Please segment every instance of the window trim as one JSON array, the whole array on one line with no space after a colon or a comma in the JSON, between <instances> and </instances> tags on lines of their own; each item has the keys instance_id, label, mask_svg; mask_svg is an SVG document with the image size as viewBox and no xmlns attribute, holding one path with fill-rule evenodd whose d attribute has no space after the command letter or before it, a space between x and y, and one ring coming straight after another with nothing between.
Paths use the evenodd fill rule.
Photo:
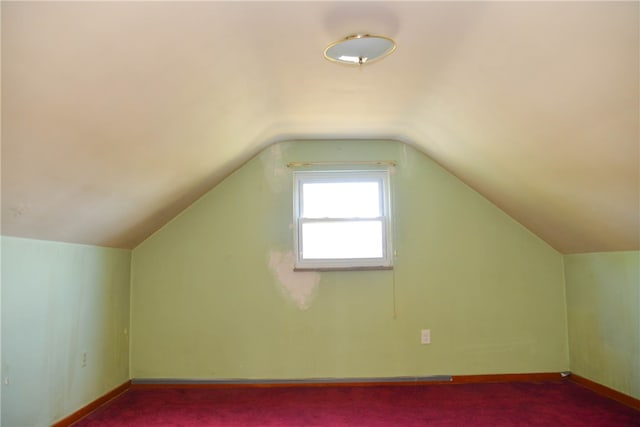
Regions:
<instances>
[{"instance_id":1,"label":"window trim","mask_svg":"<svg viewBox=\"0 0 640 427\"><path fill-rule=\"evenodd\" d=\"M393 246L393 228L391 204L391 175L388 167L370 168L361 168L299 170L293 172L293 203L294 233L295 271L338 271L361 270L387 270L393 268L394 253ZM302 225L306 222L320 221L324 219L304 219L301 215L304 201L302 191L302 184L312 182L365 182L368 181L378 181L380 185L380 205L381 216L370 220L380 221L382 228L382 241L383 256L379 258L350 258L304 259L302 252ZM364 219L352 218L329 218L329 220L342 221L356 221Z\"/></svg>"}]
</instances>

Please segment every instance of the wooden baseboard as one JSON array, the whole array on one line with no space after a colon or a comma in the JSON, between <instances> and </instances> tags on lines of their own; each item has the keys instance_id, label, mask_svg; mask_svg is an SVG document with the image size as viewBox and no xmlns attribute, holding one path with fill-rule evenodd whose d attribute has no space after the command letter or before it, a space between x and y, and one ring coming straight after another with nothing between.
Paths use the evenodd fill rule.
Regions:
<instances>
[{"instance_id":1,"label":"wooden baseboard","mask_svg":"<svg viewBox=\"0 0 640 427\"><path fill-rule=\"evenodd\" d=\"M388 385L415 385L451 383L451 376L440 375L427 377L395 377L373 378L319 378L297 379L233 379L211 380L165 379L133 379L131 389L175 388L268 388L291 387L364 387Z\"/></svg>"},{"instance_id":2,"label":"wooden baseboard","mask_svg":"<svg viewBox=\"0 0 640 427\"><path fill-rule=\"evenodd\" d=\"M444 375L428 377L408 377L329 379L261 380L203 380L153 379L149 380L141 379L132 380L131 389L176 388L262 388L285 387L357 387L380 386L405 386L447 384L523 382L540 382L559 381L563 378L561 373L522 373L520 374L465 375L456 376Z\"/></svg>"},{"instance_id":3,"label":"wooden baseboard","mask_svg":"<svg viewBox=\"0 0 640 427\"><path fill-rule=\"evenodd\" d=\"M465 375L453 376L452 382L455 384L476 383L493 383L516 382L541 382L560 381L563 377L561 373L557 372L552 372L548 373L529 373L507 374L472 375Z\"/></svg>"},{"instance_id":4,"label":"wooden baseboard","mask_svg":"<svg viewBox=\"0 0 640 427\"><path fill-rule=\"evenodd\" d=\"M569 378L569 380L601 395L619 402L639 411L640 411L640 399L638 399L623 393L600 384L575 374L572 374Z\"/></svg>"},{"instance_id":5,"label":"wooden baseboard","mask_svg":"<svg viewBox=\"0 0 640 427\"><path fill-rule=\"evenodd\" d=\"M52 425L52 427L66 427L71 425L76 422L107 402L113 399L128 390L131 386L131 381L129 380L95 400L68 416Z\"/></svg>"}]
</instances>

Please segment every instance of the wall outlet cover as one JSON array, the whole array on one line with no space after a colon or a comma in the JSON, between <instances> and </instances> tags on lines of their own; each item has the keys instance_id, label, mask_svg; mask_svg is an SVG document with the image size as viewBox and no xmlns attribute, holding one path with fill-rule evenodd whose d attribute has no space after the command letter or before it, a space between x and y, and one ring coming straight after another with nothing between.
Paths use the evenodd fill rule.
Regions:
<instances>
[{"instance_id":1,"label":"wall outlet cover","mask_svg":"<svg viewBox=\"0 0 640 427\"><path fill-rule=\"evenodd\" d=\"M422 329L421 332L421 344L430 344L431 342L431 333L430 329Z\"/></svg>"}]
</instances>

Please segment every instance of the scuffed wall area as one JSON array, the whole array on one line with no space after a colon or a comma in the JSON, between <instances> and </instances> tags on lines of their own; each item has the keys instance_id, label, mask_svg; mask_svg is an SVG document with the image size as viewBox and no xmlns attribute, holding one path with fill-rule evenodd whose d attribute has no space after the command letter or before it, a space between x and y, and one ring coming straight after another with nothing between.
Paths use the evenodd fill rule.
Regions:
<instances>
[{"instance_id":1,"label":"scuffed wall area","mask_svg":"<svg viewBox=\"0 0 640 427\"><path fill-rule=\"evenodd\" d=\"M186 379L362 377L562 371L568 369L567 335L562 256L463 183L418 151L396 141L292 141L270 146L132 251L132 301L131 374L133 378L182 378ZM375 161L390 160L397 162L392 179L396 259L393 271L293 272L292 176L287 162ZM420 345L420 329L432 329L432 345Z\"/></svg>"},{"instance_id":2,"label":"scuffed wall area","mask_svg":"<svg viewBox=\"0 0 640 427\"><path fill-rule=\"evenodd\" d=\"M286 296L300 308L304 310L309 308L317 290L320 279L320 272L294 272L295 256L293 252L289 251L285 253L277 251L271 251L269 258L269 268L275 276L276 282L280 287L284 295Z\"/></svg>"},{"instance_id":3,"label":"scuffed wall area","mask_svg":"<svg viewBox=\"0 0 640 427\"><path fill-rule=\"evenodd\" d=\"M90 246L7 237L1 237L2 248L2 427L33 427L48 426L102 396L129 379L129 338L128 334L130 290L130 263L131 251Z\"/></svg>"}]
</instances>

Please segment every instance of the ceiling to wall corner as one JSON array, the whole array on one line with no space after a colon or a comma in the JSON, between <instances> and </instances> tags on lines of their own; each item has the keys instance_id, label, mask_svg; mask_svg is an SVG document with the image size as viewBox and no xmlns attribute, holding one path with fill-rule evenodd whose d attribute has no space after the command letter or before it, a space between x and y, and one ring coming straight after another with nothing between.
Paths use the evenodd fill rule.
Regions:
<instances>
[{"instance_id":1,"label":"ceiling to wall corner","mask_svg":"<svg viewBox=\"0 0 640 427\"><path fill-rule=\"evenodd\" d=\"M125 248L132 248L273 141L295 138L384 138L401 140L421 150L562 253L640 249L639 103L640 41L639 2L2 2L2 233L6 235ZM398 49L388 57L371 65L351 67L327 62L321 53L330 42L354 33L377 33L394 38Z\"/></svg>"}]
</instances>

